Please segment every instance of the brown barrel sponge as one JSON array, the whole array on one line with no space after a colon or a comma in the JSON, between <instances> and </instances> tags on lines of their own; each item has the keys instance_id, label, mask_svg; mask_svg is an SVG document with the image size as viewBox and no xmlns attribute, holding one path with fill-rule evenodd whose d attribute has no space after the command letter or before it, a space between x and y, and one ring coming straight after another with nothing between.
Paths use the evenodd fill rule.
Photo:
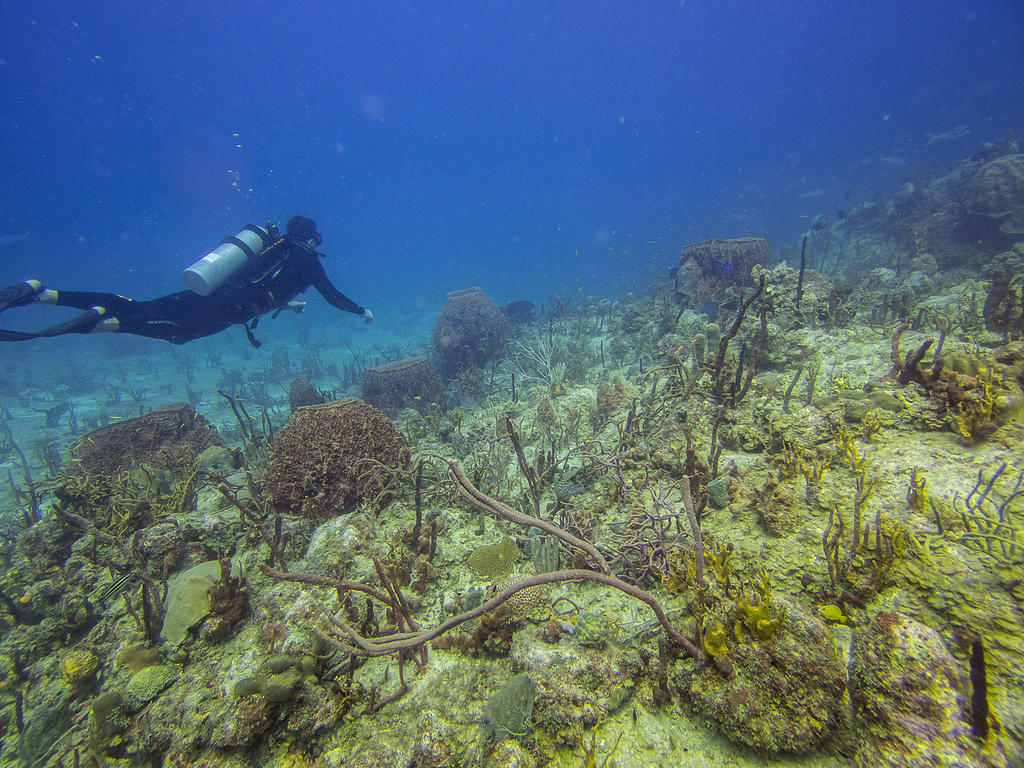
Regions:
<instances>
[{"instance_id":1,"label":"brown barrel sponge","mask_svg":"<svg viewBox=\"0 0 1024 768\"><path fill-rule=\"evenodd\" d=\"M455 377L463 369L480 367L501 353L508 331L508 321L500 308L477 286L450 292L436 320L433 332L433 339L441 362L442 374L447 378Z\"/></svg>"},{"instance_id":2,"label":"brown barrel sponge","mask_svg":"<svg viewBox=\"0 0 1024 768\"><path fill-rule=\"evenodd\" d=\"M682 250L676 280L676 293L691 297L697 305L710 300L720 301L724 291L730 287L739 290L755 288L756 283L751 273L755 264L766 268L770 261L770 250L766 239L755 237L712 239L688 245Z\"/></svg>"},{"instance_id":3,"label":"brown barrel sponge","mask_svg":"<svg viewBox=\"0 0 1024 768\"><path fill-rule=\"evenodd\" d=\"M360 505L376 510L385 506L395 494L400 473L410 462L410 452L405 437L383 412L360 399L347 399L299 408L273 439L266 471L263 477L263 490L270 502L279 512L308 516L324 516L350 510Z\"/></svg>"},{"instance_id":4,"label":"brown barrel sponge","mask_svg":"<svg viewBox=\"0 0 1024 768\"><path fill-rule=\"evenodd\" d=\"M415 356L392 362L385 365L366 369L363 374L362 387L363 399L394 419L403 408L412 408L424 415L432 403L443 409L444 405L443 389L439 376L430 361L425 356Z\"/></svg>"},{"instance_id":5,"label":"brown barrel sponge","mask_svg":"<svg viewBox=\"0 0 1024 768\"><path fill-rule=\"evenodd\" d=\"M139 416L105 425L89 432L69 446L66 473L80 475L101 475L111 477L144 464L154 468L168 470L177 475L189 472L196 457L211 445L224 446L223 441L214 427L188 403L171 403Z\"/></svg>"}]
</instances>

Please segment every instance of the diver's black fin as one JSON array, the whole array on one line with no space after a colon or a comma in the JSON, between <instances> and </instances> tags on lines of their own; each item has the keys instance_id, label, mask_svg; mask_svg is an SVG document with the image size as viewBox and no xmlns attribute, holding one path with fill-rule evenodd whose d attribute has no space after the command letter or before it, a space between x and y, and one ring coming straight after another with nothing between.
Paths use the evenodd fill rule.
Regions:
<instances>
[{"instance_id":1,"label":"diver's black fin","mask_svg":"<svg viewBox=\"0 0 1024 768\"><path fill-rule=\"evenodd\" d=\"M0 313L7 308L21 306L28 303L41 292L42 288L41 284L36 280L31 281L23 281L6 286L0 290Z\"/></svg>"},{"instance_id":2,"label":"diver's black fin","mask_svg":"<svg viewBox=\"0 0 1024 768\"><path fill-rule=\"evenodd\" d=\"M22 341L36 338L37 335L33 333L19 332L0 329L0 341Z\"/></svg>"},{"instance_id":3,"label":"diver's black fin","mask_svg":"<svg viewBox=\"0 0 1024 768\"><path fill-rule=\"evenodd\" d=\"M71 319L37 332L25 332L5 330L0 329L0 341L22 341L37 338L53 337L68 334L89 334L94 330L107 311L101 307L94 307Z\"/></svg>"},{"instance_id":4,"label":"diver's black fin","mask_svg":"<svg viewBox=\"0 0 1024 768\"><path fill-rule=\"evenodd\" d=\"M63 323L45 329L35 333L35 337L49 337L76 333L87 334L93 331L107 311L101 307L93 307L81 314Z\"/></svg>"}]
</instances>

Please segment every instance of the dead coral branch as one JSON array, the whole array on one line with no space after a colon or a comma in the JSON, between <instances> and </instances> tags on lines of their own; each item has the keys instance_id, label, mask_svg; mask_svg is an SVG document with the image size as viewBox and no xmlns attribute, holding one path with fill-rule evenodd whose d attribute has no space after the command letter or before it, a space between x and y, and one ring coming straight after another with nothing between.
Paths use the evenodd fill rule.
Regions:
<instances>
[{"instance_id":1,"label":"dead coral branch","mask_svg":"<svg viewBox=\"0 0 1024 768\"><path fill-rule=\"evenodd\" d=\"M347 652L366 657L380 657L420 648L463 623L479 617L502 605L518 592L547 584L571 581L593 581L617 589L649 606L670 638L694 658L699 658L700 654L696 647L672 625L667 615L655 598L645 591L614 576L593 571L579 569L552 572L531 576L509 586L489 600L471 610L447 620L433 628L414 631L401 631L377 637L365 637L325 607L320 606L330 624L330 634L324 637L336 647ZM330 577L318 577L316 581L300 577L309 575L279 572L265 565L260 565L263 573L278 580L314 583L324 586L334 586Z\"/></svg>"},{"instance_id":2,"label":"dead coral branch","mask_svg":"<svg viewBox=\"0 0 1024 768\"><path fill-rule=\"evenodd\" d=\"M593 545L569 533L553 523L520 512L503 503L487 496L477 489L463 472L458 462L454 459L447 459L450 472L463 496L482 511L520 525L536 527L561 539L570 545L587 553L602 573L609 574L610 568L604 558Z\"/></svg>"}]
</instances>

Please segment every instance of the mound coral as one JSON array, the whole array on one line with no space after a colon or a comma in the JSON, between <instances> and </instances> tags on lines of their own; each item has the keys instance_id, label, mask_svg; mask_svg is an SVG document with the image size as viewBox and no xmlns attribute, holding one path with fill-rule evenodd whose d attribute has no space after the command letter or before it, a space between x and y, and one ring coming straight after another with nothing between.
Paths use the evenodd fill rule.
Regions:
<instances>
[{"instance_id":1,"label":"mound coral","mask_svg":"<svg viewBox=\"0 0 1024 768\"><path fill-rule=\"evenodd\" d=\"M66 682L73 686L90 680L99 668L99 661L95 654L88 650L72 650L61 661L61 673Z\"/></svg>"},{"instance_id":2,"label":"mound coral","mask_svg":"<svg viewBox=\"0 0 1024 768\"><path fill-rule=\"evenodd\" d=\"M349 510L360 504L379 510L389 501L394 492L396 472L404 470L409 463L410 453L406 439L385 414L362 400L351 398L297 409L273 440L263 484L267 498L281 512L309 516Z\"/></svg>"},{"instance_id":3,"label":"mound coral","mask_svg":"<svg viewBox=\"0 0 1024 768\"><path fill-rule=\"evenodd\" d=\"M690 708L714 721L725 736L765 754L788 752L800 754L813 750L838 728L843 718L846 689L846 673L835 642L822 622L794 605L780 600L777 608L785 613L786 621L766 641L755 637L727 645L728 631L715 617L708 621L701 643L717 663L700 667L676 666L674 673L674 682ZM722 674L721 668L729 668L729 674Z\"/></svg>"},{"instance_id":4,"label":"mound coral","mask_svg":"<svg viewBox=\"0 0 1024 768\"><path fill-rule=\"evenodd\" d=\"M980 752L978 742L967 719L960 665L946 648L939 634L930 628L899 613L882 613L875 616L867 627L854 633L850 667L850 691L856 715L857 750L852 764L856 766L896 765L909 766L970 766L1006 764L1003 760L988 762Z\"/></svg>"}]
</instances>

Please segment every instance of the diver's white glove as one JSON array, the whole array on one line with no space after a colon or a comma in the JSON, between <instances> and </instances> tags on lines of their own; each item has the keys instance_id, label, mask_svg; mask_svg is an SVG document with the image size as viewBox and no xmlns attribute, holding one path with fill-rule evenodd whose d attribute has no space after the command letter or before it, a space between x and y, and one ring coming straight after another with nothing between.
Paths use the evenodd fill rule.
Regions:
<instances>
[{"instance_id":1,"label":"diver's white glove","mask_svg":"<svg viewBox=\"0 0 1024 768\"><path fill-rule=\"evenodd\" d=\"M374 321L374 316L371 310L367 308L365 308L361 316L365 321L368 325Z\"/></svg>"},{"instance_id":2,"label":"diver's white glove","mask_svg":"<svg viewBox=\"0 0 1024 768\"><path fill-rule=\"evenodd\" d=\"M307 303L303 301L290 301L285 305L284 309L297 313L301 313L305 308Z\"/></svg>"}]
</instances>

